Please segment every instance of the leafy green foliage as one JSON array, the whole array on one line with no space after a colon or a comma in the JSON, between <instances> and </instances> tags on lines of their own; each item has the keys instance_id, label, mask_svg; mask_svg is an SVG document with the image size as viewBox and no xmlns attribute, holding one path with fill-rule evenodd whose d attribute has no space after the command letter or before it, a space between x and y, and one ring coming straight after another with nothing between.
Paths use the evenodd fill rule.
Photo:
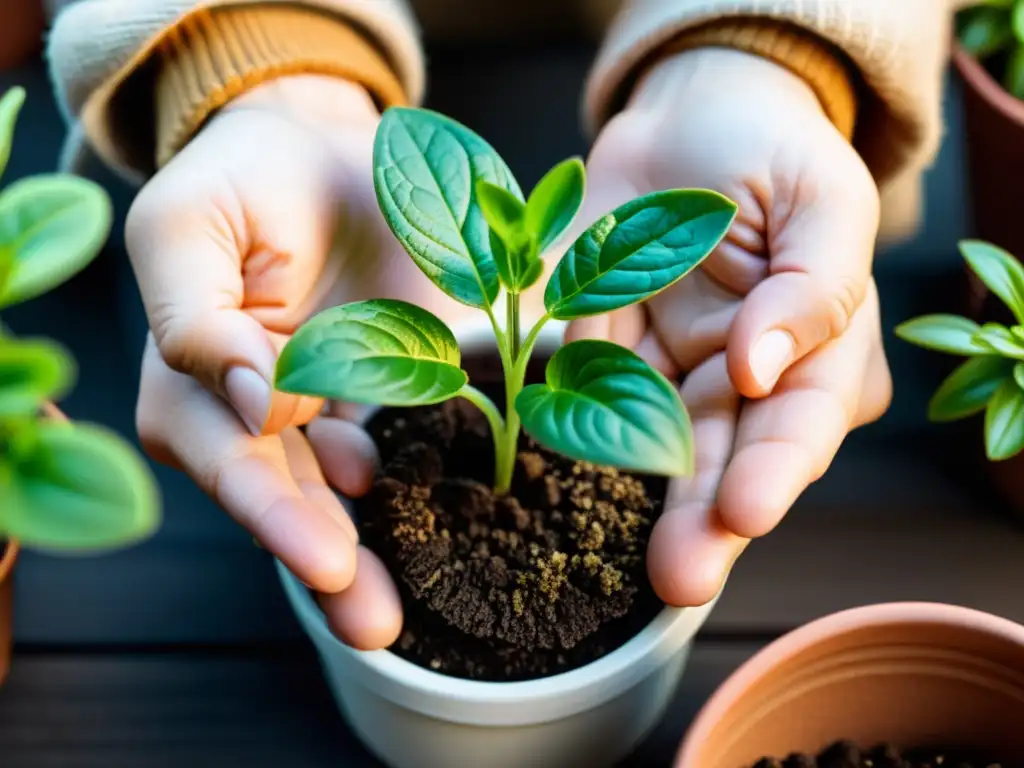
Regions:
<instances>
[{"instance_id":1,"label":"leafy green foliage","mask_svg":"<svg viewBox=\"0 0 1024 768\"><path fill-rule=\"evenodd\" d=\"M63 283L86 266L98 253L108 237L112 220L111 203L101 187L82 178L52 175L28 178L12 184L0 197L0 250L9 254L12 260L0 298L0 308L33 298Z\"/></svg>"},{"instance_id":2,"label":"leafy green foliage","mask_svg":"<svg viewBox=\"0 0 1024 768\"><path fill-rule=\"evenodd\" d=\"M586 181L583 163L575 157L549 170L526 199L505 163L485 141L463 125L429 110L395 107L385 111L374 142L374 182L380 208L393 233L425 275L453 299L485 311L492 324L506 376L506 413L467 381L453 333L437 317L404 302L379 299L342 306L318 314L295 333L280 355L275 376L277 390L368 404L403 406L434 404L458 395L480 408L492 429L496 452L495 491L508 492L514 469L521 421L537 441L567 456L644 472L681 476L693 469L692 428L676 388L633 353L608 342L582 341L565 346L548 362L546 383L524 387L527 365L543 325L551 319L568 320L610 311L645 300L683 277L712 252L730 228L738 206L721 195L707 190L669 190L638 198L601 217L578 238L558 264L543 294L547 313L523 338L520 327L520 294L538 281L543 271L542 255L569 231L583 203ZM501 329L493 307L504 288L505 326Z\"/></svg>"},{"instance_id":3,"label":"leafy green foliage","mask_svg":"<svg viewBox=\"0 0 1024 768\"><path fill-rule=\"evenodd\" d=\"M75 362L58 344L44 340L20 340L0 331L0 538L12 537L33 548L60 551L95 551L126 546L150 535L160 520L160 507L156 483L144 461L129 443L101 428L66 423L44 413L46 403L70 391L75 375ZM101 187L74 177L52 175L25 179L10 186L0 196L0 308L33 298L65 281L88 264L102 248L111 227L111 204ZM0 98L0 172L9 158L15 120L26 95L18 88Z\"/></svg>"},{"instance_id":4,"label":"leafy green foliage","mask_svg":"<svg viewBox=\"0 0 1024 768\"><path fill-rule=\"evenodd\" d=\"M985 440L987 457L993 461L1005 460L1019 453L1024 447L1024 391L1013 378L1003 382L988 402L985 412Z\"/></svg>"},{"instance_id":5,"label":"leafy green foliage","mask_svg":"<svg viewBox=\"0 0 1024 768\"><path fill-rule=\"evenodd\" d=\"M429 110L393 107L385 111L376 135L374 147L374 182L379 205L391 230L423 272L450 297L470 306L486 310L494 303L500 288L489 232L477 198L477 185L481 180L500 186L521 200L522 194L510 170L492 147L463 125Z\"/></svg>"},{"instance_id":6,"label":"leafy green foliage","mask_svg":"<svg viewBox=\"0 0 1024 768\"><path fill-rule=\"evenodd\" d=\"M996 78L1000 80L1008 92L1019 98L1024 98L1024 0L985 0L960 11L957 16L956 23L959 42L966 51L989 67Z\"/></svg>"},{"instance_id":7,"label":"leafy green foliage","mask_svg":"<svg viewBox=\"0 0 1024 768\"><path fill-rule=\"evenodd\" d=\"M517 395L516 406L526 432L541 444L570 458L642 472L678 476L692 474L694 457L690 422L680 397L671 383L632 352L610 342L594 340L572 342L558 350L547 364L546 383L527 386Z\"/></svg>"},{"instance_id":8,"label":"leafy green foliage","mask_svg":"<svg viewBox=\"0 0 1024 768\"><path fill-rule=\"evenodd\" d=\"M354 303L326 310L304 325L289 341L279 357L276 372L276 387L281 391L360 403L400 406L424 405L440 402L456 395L469 380L460 367L460 353L454 336L444 323L426 310L405 302L379 299Z\"/></svg>"},{"instance_id":9,"label":"leafy green foliage","mask_svg":"<svg viewBox=\"0 0 1024 768\"><path fill-rule=\"evenodd\" d=\"M45 421L35 427L31 449L24 455L0 460L6 482L0 483L0 528L26 545L40 550L104 550L133 544L151 535L159 521L159 500L145 463L131 447L115 434L96 426Z\"/></svg>"},{"instance_id":10,"label":"leafy green foliage","mask_svg":"<svg viewBox=\"0 0 1024 768\"><path fill-rule=\"evenodd\" d=\"M631 201L600 218L576 240L554 270L545 290L544 301L550 316L560 320L570 320L612 311L647 299L678 281L710 254L727 233L736 215L737 206L725 197L707 190L670 190L650 194Z\"/></svg>"},{"instance_id":11,"label":"leafy green foliage","mask_svg":"<svg viewBox=\"0 0 1024 768\"><path fill-rule=\"evenodd\" d=\"M1003 460L1019 453L1024 447L1024 268L1011 254L989 243L968 240L959 245L965 261L986 286L1010 308L1019 323L1009 328L997 323L980 325L969 319L951 315L927 315L907 321L896 328L896 333L901 339L927 349L965 356L969 358L951 373L933 395L928 406L928 419L937 422L953 421L985 412L985 437L986 453L990 460Z\"/></svg>"},{"instance_id":12,"label":"leafy green foliage","mask_svg":"<svg viewBox=\"0 0 1024 768\"><path fill-rule=\"evenodd\" d=\"M46 401L59 398L69 390L75 377L75 366L73 360L63 348L49 341L21 341L14 343L8 340L0 340L0 418L36 414Z\"/></svg>"},{"instance_id":13,"label":"leafy green foliage","mask_svg":"<svg viewBox=\"0 0 1024 768\"><path fill-rule=\"evenodd\" d=\"M16 87L7 91L0 99L0 175L2 175L10 158L16 121L26 97L25 89Z\"/></svg>"},{"instance_id":14,"label":"leafy green foliage","mask_svg":"<svg viewBox=\"0 0 1024 768\"><path fill-rule=\"evenodd\" d=\"M580 158L572 158L558 164L545 175L531 192L526 205L526 228L537 242L537 250L542 254L562 237L570 227L582 204L585 190L585 168Z\"/></svg>"}]
</instances>

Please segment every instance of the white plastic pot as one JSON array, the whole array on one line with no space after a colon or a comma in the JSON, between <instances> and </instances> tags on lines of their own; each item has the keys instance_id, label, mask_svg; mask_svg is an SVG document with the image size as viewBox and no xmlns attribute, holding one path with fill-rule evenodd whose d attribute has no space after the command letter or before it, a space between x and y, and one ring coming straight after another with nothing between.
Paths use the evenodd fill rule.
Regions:
<instances>
[{"instance_id":1,"label":"white plastic pot","mask_svg":"<svg viewBox=\"0 0 1024 768\"><path fill-rule=\"evenodd\" d=\"M286 593L302 625L318 651L330 689L352 729L373 753L393 768L446 768L476 766L491 768L554 768L611 766L629 754L641 739L659 722L676 689L688 657L692 639L716 603L696 608L665 608L640 633L613 652L579 669L536 680L508 683L480 682L446 676L416 665L388 651L360 652L347 647L330 632L322 613L307 589L278 561L277 566ZM464 355L488 350L494 343L489 325L473 325L456 329ZM562 329L554 322L545 328L534 355L549 356L561 341Z\"/></svg>"}]
</instances>

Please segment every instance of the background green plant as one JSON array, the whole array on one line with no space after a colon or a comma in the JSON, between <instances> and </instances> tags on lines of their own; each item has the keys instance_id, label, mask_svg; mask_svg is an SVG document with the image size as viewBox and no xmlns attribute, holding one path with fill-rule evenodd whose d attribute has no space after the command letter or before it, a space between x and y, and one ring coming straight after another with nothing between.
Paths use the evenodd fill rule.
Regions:
<instances>
[{"instance_id":1,"label":"background green plant","mask_svg":"<svg viewBox=\"0 0 1024 768\"><path fill-rule=\"evenodd\" d=\"M545 315L523 335L519 296L538 282L544 270L543 254L566 234L582 204L585 186L584 165L577 157L556 165L526 197L506 164L493 148L468 128L428 109L394 108L385 111L374 141L374 182L380 208L394 235L428 278L453 299L483 311L491 322L505 374L505 413L468 381L454 334L441 320L419 307L400 301L377 299L333 308L317 315L295 333L278 359L275 387L286 392L385 406L431 405L458 396L476 404L489 420L496 451L495 491L502 493L510 488L521 427L541 444L568 457L643 472L671 475L689 475L693 466L692 427L675 386L630 351L605 341L583 340L561 347L547 364L545 383L525 386L527 364L544 325L551 320L568 321L619 309L645 300L684 277L715 249L732 224L737 208L733 202L708 190L670 190L639 197L602 216L575 240L553 270L544 291Z\"/></svg>"},{"instance_id":2,"label":"background green plant","mask_svg":"<svg viewBox=\"0 0 1024 768\"><path fill-rule=\"evenodd\" d=\"M960 244L961 253L970 267L986 286L1008 306L1017 323L1010 327L994 323L979 324L967 318L948 314L927 315L905 322L896 328L896 334L905 341L927 349L969 357L938 388L928 405L928 419L937 422L953 421L985 412L984 424L986 453L990 460L1005 460L1019 453L1024 447L1024 267L1010 254L990 243L968 240Z\"/></svg>"},{"instance_id":3,"label":"background green plant","mask_svg":"<svg viewBox=\"0 0 1024 768\"><path fill-rule=\"evenodd\" d=\"M0 326L0 540L11 537L34 549L61 551L94 551L129 545L153 533L160 519L158 488L145 462L127 442L100 426L70 423L44 414L46 405L70 391L77 371L73 359L61 346L47 339L18 339ZM90 182L73 176L54 174L27 178L11 184L0 195L0 310L28 300L61 284L85 267L100 251L108 236L112 219L111 204L103 189ZM0 98L0 175L10 158L16 119L25 99L24 89L14 88Z\"/></svg>"},{"instance_id":4,"label":"background green plant","mask_svg":"<svg viewBox=\"0 0 1024 768\"><path fill-rule=\"evenodd\" d=\"M1024 0L985 0L959 12L956 20L957 32L960 43L971 54L990 67L995 77L999 78L1006 90L1018 98L1024 99Z\"/></svg>"}]
</instances>

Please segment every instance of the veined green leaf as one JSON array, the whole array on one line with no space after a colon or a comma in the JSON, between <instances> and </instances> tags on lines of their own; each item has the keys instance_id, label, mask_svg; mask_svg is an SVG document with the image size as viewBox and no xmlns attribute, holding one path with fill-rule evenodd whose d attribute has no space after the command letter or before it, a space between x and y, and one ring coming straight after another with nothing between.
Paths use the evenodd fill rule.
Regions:
<instances>
[{"instance_id":1,"label":"veined green leaf","mask_svg":"<svg viewBox=\"0 0 1024 768\"><path fill-rule=\"evenodd\" d=\"M394 406L427 405L451 398L466 384L468 377L460 367L460 354L454 335L441 320L424 309L402 301L380 299L354 303L326 310L313 318L293 335L279 357L276 369L276 387L281 391L358 403Z\"/></svg>"},{"instance_id":2,"label":"veined green leaf","mask_svg":"<svg viewBox=\"0 0 1024 768\"><path fill-rule=\"evenodd\" d=\"M14 132L18 116L26 98L26 93L23 88L16 86L6 91L0 99L0 175L2 175L11 155Z\"/></svg>"},{"instance_id":3,"label":"veined green leaf","mask_svg":"<svg viewBox=\"0 0 1024 768\"><path fill-rule=\"evenodd\" d=\"M982 411L996 391L1012 375L1014 362L1001 356L981 356L970 359L955 369L939 387L929 402L928 411L928 419L937 422L946 422L968 417Z\"/></svg>"},{"instance_id":4,"label":"veined green leaf","mask_svg":"<svg viewBox=\"0 0 1024 768\"><path fill-rule=\"evenodd\" d=\"M543 254L549 248L568 230L582 205L585 189L585 169L581 158L571 158L555 166L544 176L530 194L526 206L526 227L537 241L539 253Z\"/></svg>"},{"instance_id":5,"label":"veined green leaf","mask_svg":"<svg viewBox=\"0 0 1024 768\"><path fill-rule=\"evenodd\" d=\"M93 182L73 176L48 175L27 178L14 183L0 196L0 249L8 249L13 256L11 270L0 298L0 308L33 298L63 283L86 266L100 251L110 231L112 220L112 206L104 190Z\"/></svg>"},{"instance_id":6,"label":"veined green leaf","mask_svg":"<svg viewBox=\"0 0 1024 768\"><path fill-rule=\"evenodd\" d=\"M484 216L491 230L491 243L495 264L501 282L510 293L519 293L531 284L527 280L530 275L540 276L536 264L539 260L536 244L525 226L526 207L519 199L505 189L486 182L479 182L477 186L477 198Z\"/></svg>"},{"instance_id":7,"label":"veined green leaf","mask_svg":"<svg viewBox=\"0 0 1024 768\"><path fill-rule=\"evenodd\" d=\"M977 58L983 59L1001 51L1011 44L1013 37L1009 7L995 7L991 5L967 9L958 16L958 39L966 51Z\"/></svg>"},{"instance_id":8,"label":"veined green leaf","mask_svg":"<svg viewBox=\"0 0 1024 768\"><path fill-rule=\"evenodd\" d=\"M965 355L985 354L989 351L988 347L974 341L974 336L982 329L977 323L964 317L948 314L933 314L912 319L897 326L895 332L900 339L920 347L937 351Z\"/></svg>"},{"instance_id":9,"label":"veined green leaf","mask_svg":"<svg viewBox=\"0 0 1024 768\"><path fill-rule=\"evenodd\" d=\"M1018 323L1024 323L1024 267L1008 252L989 243L971 240L960 242L961 253L970 267L986 286L1007 305L1016 318Z\"/></svg>"},{"instance_id":10,"label":"veined green leaf","mask_svg":"<svg viewBox=\"0 0 1024 768\"><path fill-rule=\"evenodd\" d=\"M147 465L130 444L108 430L96 426L43 421L38 424L34 451L11 467L10 483L0 484L0 529L32 549L60 551L95 551L119 548L135 544L153 533L160 522L160 502L156 483Z\"/></svg>"},{"instance_id":11,"label":"veined green leaf","mask_svg":"<svg viewBox=\"0 0 1024 768\"><path fill-rule=\"evenodd\" d=\"M546 383L526 386L517 397L515 406L526 432L539 443L570 458L634 471L672 476L688 475L693 472L694 455L691 423L681 398L671 383L632 352L610 342L594 340L582 340L568 344L558 350L546 366Z\"/></svg>"},{"instance_id":12,"label":"veined green leaf","mask_svg":"<svg viewBox=\"0 0 1024 768\"><path fill-rule=\"evenodd\" d=\"M1024 392L1014 380L1010 379L1003 383L988 402L985 415L985 440L987 457L993 461L1005 460L1014 456L1024 449Z\"/></svg>"},{"instance_id":13,"label":"veined green leaf","mask_svg":"<svg viewBox=\"0 0 1024 768\"><path fill-rule=\"evenodd\" d=\"M58 399L69 390L75 377L76 367L72 358L62 347L48 340L25 340L5 338L0 340L0 417L36 413L45 401Z\"/></svg>"},{"instance_id":14,"label":"veined green leaf","mask_svg":"<svg viewBox=\"0 0 1024 768\"><path fill-rule=\"evenodd\" d=\"M1014 379L1023 391L1024 389L1024 362L1017 362L1014 367L1013 372Z\"/></svg>"},{"instance_id":15,"label":"veined green leaf","mask_svg":"<svg viewBox=\"0 0 1024 768\"><path fill-rule=\"evenodd\" d=\"M379 205L392 231L422 271L447 294L462 303L479 308L488 308L496 298L500 288L487 225L477 198L477 182L486 181L502 187L521 200L521 192L510 170L494 149L469 128L430 110L394 107L386 110L378 127L374 145L374 182Z\"/></svg>"},{"instance_id":16,"label":"veined green leaf","mask_svg":"<svg viewBox=\"0 0 1024 768\"><path fill-rule=\"evenodd\" d=\"M557 320L569 320L607 312L645 300L679 280L711 253L729 230L737 210L736 204L715 192L704 190L669 190L637 198L598 220L576 240L556 267L546 287L544 299L549 314Z\"/></svg>"}]
</instances>

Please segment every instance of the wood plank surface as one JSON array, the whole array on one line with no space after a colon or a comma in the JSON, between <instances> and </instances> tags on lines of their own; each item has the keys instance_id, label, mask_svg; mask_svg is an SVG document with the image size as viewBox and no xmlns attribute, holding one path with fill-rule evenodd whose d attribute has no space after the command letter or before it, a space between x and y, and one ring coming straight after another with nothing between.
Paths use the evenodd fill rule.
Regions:
<instances>
[{"instance_id":1,"label":"wood plank surface","mask_svg":"<svg viewBox=\"0 0 1024 768\"><path fill-rule=\"evenodd\" d=\"M269 655L182 653L127 655L83 654L33 654L19 657L7 684L0 691L0 765L4 768L234 768L378 768L378 764L348 731L320 677L318 665L304 645L293 650ZM699 643L667 718L626 764L653 768L669 765L685 728L709 693L758 646L748 643Z\"/></svg>"}]
</instances>

